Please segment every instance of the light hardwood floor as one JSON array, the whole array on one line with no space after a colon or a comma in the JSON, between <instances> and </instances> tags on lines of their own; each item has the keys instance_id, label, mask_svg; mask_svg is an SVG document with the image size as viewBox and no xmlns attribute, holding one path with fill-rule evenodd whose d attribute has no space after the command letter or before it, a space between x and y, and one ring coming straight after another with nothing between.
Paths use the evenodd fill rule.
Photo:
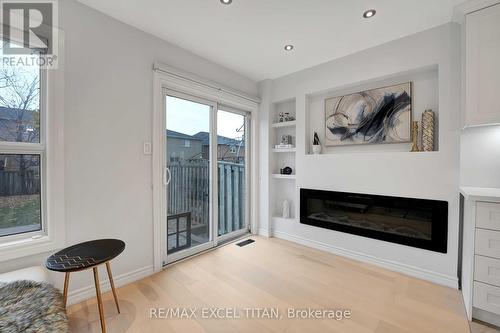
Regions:
<instances>
[{"instance_id":1,"label":"light hardwood floor","mask_svg":"<svg viewBox=\"0 0 500 333\"><path fill-rule=\"evenodd\" d=\"M370 265L354 261L282 240L252 237L257 242L243 247L230 244L210 252L176 264L153 276L117 289L122 314L117 315L111 292L104 295L104 306L108 332L323 332L436 333L465 333L470 331L459 291L430 283ZM172 319L150 319L150 307L171 308L186 307L199 309L213 307L236 308L242 319ZM100 332L97 304L94 299L67 308L72 332ZM348 309L352 312L351 318L338 321L331 319L287 319L287 308ZM246 318L244 308L279 308L283 319L256 319Z\"/></svg>"}]
</instances>

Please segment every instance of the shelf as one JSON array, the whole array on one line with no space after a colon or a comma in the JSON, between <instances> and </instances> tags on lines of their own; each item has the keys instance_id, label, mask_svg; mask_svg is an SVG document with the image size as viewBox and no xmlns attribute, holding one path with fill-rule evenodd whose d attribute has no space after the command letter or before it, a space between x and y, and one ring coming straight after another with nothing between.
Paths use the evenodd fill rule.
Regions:
<instances>
[{"instance_id":1,"label":"shelf","mask_svg":"<svg viewBox=\"0 0 500 333\"><path fill-rule=\"evenodd\" d=\"M292 174L293 175L276 174L272 174L272 177L276 179L289 179L293 180L296 179L296 175Z\"/></svg>"},{"instance_id":2,"label":"shelf","mask_svg":"<svg viewBox=\"0 0 500 333\"><path fill-rule=\"evenodd\" d=\"M273 216L272 217L274 220L278 220L290 222L295 222L296 219L294 217L288 218L286 218L286 219L281 216Z\"/></svg>"},{"instance_id":3,"label":"shelf","mask_svg":"<svg viewBox=\"0 0 500 333\"><path fill-rule=\"evenodd\" d=\"M296 152L296 148L272 148L272 152L277 153L292 153Z\"/></svg>"},{"instance_id":4,"label":"shelf","mask_svg":"<svg viewBox=\"0 0 500 333\"><path fill-rule=\"evenodd\" d=\"M361 150L359 151L346 151L326 152L319 154L306 153L304 158L318 159L339 158L343 158L346 156L361 156L364 158L375 155L378 157L395 157L399 158L403 157L410 157L417 158L426 157L439 156L439 150L433 151L421 151L417 152L403 151L378 151L374 150L374 151Z\"/></svg>"},{"instance_id":5,"label":"shelf","mask_svg":"<svg viewBox=\"0 0 500 333\"><path fill-rule=\"evenodd\" d=\"M293 121L288 121L284 122L274 123L271 125L273 128L278 128L289 127L296 126L296 122L295 120Z\"/></svg>"}]
</instances>

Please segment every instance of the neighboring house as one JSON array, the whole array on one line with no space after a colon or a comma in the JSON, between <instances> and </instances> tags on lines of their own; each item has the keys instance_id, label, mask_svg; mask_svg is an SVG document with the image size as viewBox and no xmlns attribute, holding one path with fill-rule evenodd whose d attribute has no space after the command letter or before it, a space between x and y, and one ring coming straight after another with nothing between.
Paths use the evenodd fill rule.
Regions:
<instances>
[{"instance_id":1,"label":"neighboring house","mask_svg":"<svg viewBox=\"0 0 500 333\"><path fill-rule=\"evenodd\" d=\"M228 138L221 135L217 136L218 143L217 152L218 160L223 161L237 163L243 163L245 156L245 148L244 141ZM207 159L209 155L209 132L200 132L192 136L202 140L203 148L203 158Z\"/></svg>"},{"instance_id":2,"label":"neighboring house","mask_svg":"<svg viewBox=\"0 0 500 333\"><path fill-rule=\"evenodd\" d=\"M168 161L173 162L182 160L209 159L209 132L200 132L194 135L190 135L174 131L167 130L167 147ZM217 155L219 161L223 161L237 163L243 163L245 156L245 147L243 141L233 139L222 136L218 136L218 142Z\"/></svg>"},{"instance_id":3,"label":"neighboring house","mask_svg":"<svg viewBox=\"0 0 500 333\"><path fill-rule=\"evenodd\" d=\"M38 141L39 135L38 136L39 126L39 111L23 110L19 109L2 107L0 105L0 141L17 142L34 142Z\"/></svg>"},{"instance_id":4,"label":"neighboring house","mask_svg":"<svg viewBox=\"0 0 500 333\"><path fill-rule=\"evenodd\" d=\"M167 146L168 162L175 162L184 160L202 159L202 140L193 136L175 131L167 130Z\"/></svg>"}]
</instances>

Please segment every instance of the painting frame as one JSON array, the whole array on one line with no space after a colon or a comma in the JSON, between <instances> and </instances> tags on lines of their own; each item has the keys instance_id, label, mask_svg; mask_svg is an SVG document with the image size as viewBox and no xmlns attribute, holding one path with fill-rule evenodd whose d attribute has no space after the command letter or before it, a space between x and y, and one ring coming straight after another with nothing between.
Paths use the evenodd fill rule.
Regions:
<instances>
[{"instance_id":1,"label":"painting frame","mask_svg":"<svg viewBox=\"0 0 500 333\"><path fill-rule=\"evenodd\" d=\"M412 142L412 135L411 126L413 119L413 81L407 81L405 82L391 84L370 89L357 91L353 92L325 98L324 103L324 112L325 146L328 147L355 146L364 145L393 144L409 143ZM375 142L371 142L366 140L335 140L331 138L338 134L332 132L337 129L329 127L329 123L332 124L331 117L336 115L335 109L331 109L331 103L336 100L338 102L345 98L351 98L352 96L359 95L358 98L363 95L367 95L384 92L384 97L388 92L392 92L392 98L395 99L403 94L396 96L394 92L399 90L407 93L408 103L401 112L404 115L399 115L402 117L406 116L406 122L398 124L404 132L405 136L397 139L392 138L388 141L385 135L383 140L372 140ZM364 134L362 138L366 138L366 134ZM358 136L357 130L355 128L356 134ZM397 133L398 129L393 129ZM385 122L388 119L383 118ZM347 116L343 115L343 117L348 118ZM355 136L350 133L347 134ZM376 135L380 136L380 133ZM383 101L385 102L385 97Z\"/></svg>"}]
</instances>

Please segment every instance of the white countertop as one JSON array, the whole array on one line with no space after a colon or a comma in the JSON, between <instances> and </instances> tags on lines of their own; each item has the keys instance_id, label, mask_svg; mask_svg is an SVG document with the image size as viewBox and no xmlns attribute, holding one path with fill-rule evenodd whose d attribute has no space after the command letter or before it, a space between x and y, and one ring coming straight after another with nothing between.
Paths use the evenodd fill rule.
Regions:
<instances>
[{"instance_id":1,"label":"white countertop","mask_svg":"<svg viewBox=\"0 0 500 333\"><path fill-rule=\"evenodd\" d=\"M471 187L460 187L459 189L466 199L471 200L481 200L496 201L500 201L500 188L493 188Z\"/></svg>"}]
</instances>

